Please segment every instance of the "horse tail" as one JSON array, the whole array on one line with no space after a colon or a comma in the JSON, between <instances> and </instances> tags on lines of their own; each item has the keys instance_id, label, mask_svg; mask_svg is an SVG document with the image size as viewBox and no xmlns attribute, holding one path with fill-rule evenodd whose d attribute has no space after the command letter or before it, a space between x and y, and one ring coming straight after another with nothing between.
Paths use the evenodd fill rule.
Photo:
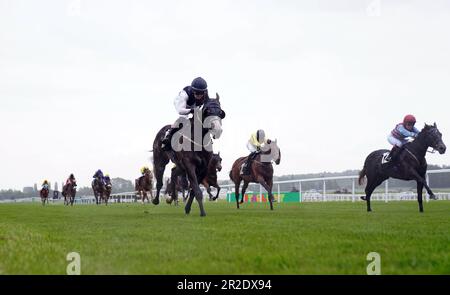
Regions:
<instances>
[{"instance_id":1,"label":"horse tail","mask_svg":"<svg viewBox=\"0 0 450 295\"><path fill-rule=\"evenodd\" d=\"M232 170L230 170L229 175L230 179L233 180L232 175Z\"/></svg>"},{"instance_id":2,"label":"horse tail","mask_svg":"<svg viewBox=\"0 0 450 295\"><path fill-rule=\"evenodd\" d=\"M363 184L364 178L366 175L366 168L364 165L364 167L359 173L359 177L358 181L359 185L362 185Z\"/></svg>"}]
</instances>

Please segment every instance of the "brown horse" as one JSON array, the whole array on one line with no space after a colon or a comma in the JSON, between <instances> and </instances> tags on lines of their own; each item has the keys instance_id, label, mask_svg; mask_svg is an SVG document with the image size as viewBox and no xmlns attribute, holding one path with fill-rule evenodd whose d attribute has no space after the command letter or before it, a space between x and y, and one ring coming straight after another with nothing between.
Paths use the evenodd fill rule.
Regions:
<instances>
[{"instance_id":1,"label":"brown horse","mask_svg":"<svg viewBox=\"0 0 450 295\"><path fill-rule=\"evenodd\" d=\"M222 125L221 120L225 117L225 113L221 108L218 94L216 94L216 99L207 99L204 104L201 110L195 109L192 119L191 117L188 122L181 121L182 125L186 124L189 126L183 126L181 130L176 132L172 138L172 151L163 151L161 147L162 140L170 125L164 126L157 134L153 143L153 158L154 170L157 182L156 188L157 192L153 202L155 205L159 204L159 194L163 184L163 176L165 168L170 159L175 163L179 174L172 173L172 178L182 174L187 175L191 189L188 200L185 207L185 213L189 215L194 196L199 204L200 212L200 216L206 216L203 204L203 194L198 184L206 177L208 163L212 155L212 145L211 134L213 138L219 138L222 132Z\"/></svg>"},{"instance_id":2,"label":"brown horse","mask_svg":"<svg viewBox=\"0 0 450 295\"><path fill-rule=\"evenodd\" d=\"M112 185L110 180L109 179L105 179L105 188L103 196L103 200L107 206L112 190Z\"/></svg>"},{"instance_id":3,"label":"brown horse","mask_svg":"<svg viewBox=\"0 0 450 295\"><path fill-rule=\"evenodd\" d=\"M208 168L207 175L202 181L203 186L205 187L209 196L209 201L214 201L218 198L220 190L221 189L217 181L217 174L218 170L220 172L222 168L221 161L222 163L222 158L220 157L220 153L216 154L213 154L208 165ZM216 196L214 197L211 192L211 186L216 188L217 190Z\"/></svg>"},{"instance_id":4,"label":"brown horse","mask_svg":"<svg viewBox=\"0 0 450 295\"><path fill-rule=\"evenodd\" d=\"M77 186L76 181L72 181L64 185L63 189L62 194L64 197L64 204L73 206L74 201L76 193L76 188Z\"/></svg>"},{"instance_id":5,"label":"brown horse","mask_svg":"<svg viewBox=\"0 0 450 295\"><path fill-rule=\"evenodd\" d=\"M141 199L143 204L145 204L145 200L146 198L149 203L150 201L148 197L147 192L148 190L150 193L151 198L153 199L153 191L152 193L153 187L153 176L152 172L148 169L144 170L144 175L135 180L135 186L136 194L140 196L140 200Z\"/></svg>"},{"instance_id":6,"label":"brown horse","mask_svg":"<svg viewBox=\"0 0 450 295\"><path fill-rule=\"evenodd\" d=\"M270 205L270 209L273 210L273 197L272 193L273 177L273 167L271 162L274 161L278 165L281 159L281 152L276 141L267 140L267 144L263 149L263 151L256 156L255 160L252 161L249 175L241 175L241 167L246 161L248 157L241 157L235 161L230 172L230 178L235 185L235 190L237 206L239 210L239 204L242 204L245 193L249 183L253 182L261 184L268 193ZM239 200L239 189L241 181L245 181L242 188L242 197L240 202Z\"/></svg>"},{"instance_id":7,"label":"brown horse","mask_svg":"<svg viewBox=\"0 0 450 295\"><path fill-rule=\"evenodd\" d=\"M42 205L45 205L46 201L48 205L48 201L49 189L44 187L40 191L40 195L42 203Z\"/></svg>"}]
</instances>

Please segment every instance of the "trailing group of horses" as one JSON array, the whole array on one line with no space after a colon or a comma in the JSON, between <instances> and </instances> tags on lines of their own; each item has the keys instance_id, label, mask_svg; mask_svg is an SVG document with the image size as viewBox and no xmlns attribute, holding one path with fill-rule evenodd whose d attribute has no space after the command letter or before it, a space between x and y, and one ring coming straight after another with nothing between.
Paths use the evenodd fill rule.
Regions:
<instances>
[{"instance_id":1,"label":"trailing group of horses","mask_svg":"<svg viewBox=\"0 0 450 295\"><path fill-rule=\"evenodd\" d=\"M190 214L193 198L197 200L200 211L200 216L206 216L203 201L203 195L199 185L203 184L207 190L210 200L217 199L220 189L217 183L217 172L222 169L220 154L214 154L212 147L212 138L219 139L222 132L222 121L225 117L225 113L220 106L220 97L216 93L216 99L209 98L202 107L195 110L193 116L183 123L188 132L172 139L172 145L170 150L163 150L161 146L165 133L172 125L167 125L160 129L153 142L153 170L156 181L156 194L153 198L153 173L148 169L141 178L136 179L135 188L143 203L150 200L146 192L149 192L153 204L158 205L161 190L163 186L163 175L167 164L171 161L175 164L171 171L171 176L166 186L166 193L171 197L166 199L170 204L173 200L178 205L178 191L183 191L183 198L186 202L185 209L186 214ZM369 154L360 173L359 184L363 183L364 178L368 178L365 190L365 196L361 197L367 204L367 211L371 211L371 194L382 182L390 177L405 180L415 180L417 184L419 211L423 213L422 194L424 186L431 198L435 196L427 184L425 178L427 167L425 156L430 147L442 154L446 152L446 147L442 140L442 135L435 124L430 126L426 124L415 140L404 145L396 163L383 163L382 158L389 150L378 150ZM252 182L261 184L267 191L270 209L273 210L273 196L272 192L273 178L273 169L272 162L278 165L281 159L281 152L276 141L268 140L264 150L251 162L249 175L241 175L241 168L248 157L238 158L233 164L229 175L235 186L236 205L238 209L243 200L248 185ZM103 202L107 205L112 186L95 179L92 184L97 204ZM76 189L76 184L65 187L63 193L65 200L65 204L73 205ZM214 197L210 190L210 186L217 187L217 192ZM44 199L48 193L42 192L40 196ZM238 190L243 181L242 191Z\"/></svg>"}]
</instances>

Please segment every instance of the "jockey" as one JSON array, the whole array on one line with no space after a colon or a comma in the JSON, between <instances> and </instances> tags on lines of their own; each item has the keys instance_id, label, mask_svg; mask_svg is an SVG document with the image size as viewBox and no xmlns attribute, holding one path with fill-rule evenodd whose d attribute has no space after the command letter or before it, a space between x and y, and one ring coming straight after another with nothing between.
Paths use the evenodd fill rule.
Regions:
<instances>
[{"instance_id":1,"label":"jockey","mask_svg":"<svg viewBox=\"0 0 450 295\"><path fill-rule=\"evenodd\" d=\"M103 172L100 170L102 169L98 169L93 176L94 179L97 178L101 181L102 181L103 184L105 184L105 181Z\"/></svg>"},{"instance_id":2,"label":"jockey","mask_svg":"<svg viewBox=\"0 0 450 295\"><path fill-rule=\"evenodd\" d=\"M109 184L111 181L109 174L108 173L104 175L104 180L105 184Z\"/></svg>"},{"instance_id":3,"label":"jockey","mask_svg":"<svg viewBox=\"0 0 450 295\"><path fill-rule=\"evenodd\" d=\"M70 174L69 178L66 180L66 185L70 184L71 183L75 183L76 180L75 179L74 174Z\"/></svg>"},{"instance_id":4,"label":"jockey","mask_svg":"<svg viewBox=\"0 0 450 295\"><path fill-rule=\"evenodd\" d=\"M266 138L264 130L260 129L256 131L258 132L252 134L248 142L247 143L247 148L250 152L250 155L248 156L243 168L242 173L244 175L249 175L250 173L251 161L254 160L259 153L266 142Z\"/></svg>"},{"instance_id":5,"label":"jockey","mask_svg":"<svg viewBox=\"0 0 450 295\"><path fill-rule=\"evenodd\" d=\"M144 176L147 171L151 171L150 170L147 166L143 166L140 170L142 175Z\"/></svg>"},{"instance_id":6,"label":"jockey","mask_svg":"<svg viewBox=\"0 0 450 295\"><path fill-rule=\"evenodd\" d=\"M414 127L416 120L413 115L406 115L402 123L397 124L395 128L391 132L388 136L388 142L394 146L385 160L388 162L394 162L400 153L404 144L408 142L407 138L411 137L414 138L418 136L419 130Z\"/></svg>"},{"instance_id":7,"label":"jockey","mask_svg":"<svg viewBox=\"0 0 450 295\"><path fill-rule=\"evenodd\" d=\"M44 180L44 182L42 184L42 189L44 189L48 190L49 188L49 184L48 180Z\"/></svg>"},{"instance_id":8,"label":"jockey","mask_svg":"<svg viewBox=\"0 0 450 295\"><path fill-rule=\"evenodd\" d=\"M70 174L69 178L66 181L65 185L63 186L62 195L65 196L66 196L67 186L70 184L75 184L76 182L75 178L73 174Z\"/></svg>"},{"instance_id":9,"label":"jockey","mask_svg":"<svg viewBox=\"0 0 450 295\"><path fill-rule=\"evenodd\" d=\"M207 83L203 78L197 77L192 81L191 85L183 88L176 97L174 101L174 105L177 112L180 116L187 118L188 115L193 112L195 108L203 105L208 98ZM170 150L170 144L172 136L176 131L180 130L180 127L173 124L166 132L162 142L161 148L166 151Z\"/></svg>"},{"instance_id":10,"label":"jockey","mask_svg":"<svg viewBox=\"0 0 450 295\"><path fill-rule=\"evenodd\" d=\"M67 178L66 183L65 187L66 186L71 183L74 184L75 184L75 176L72 175L74 174L70 174L69 178Z\"/></svg>"}]
</instances>

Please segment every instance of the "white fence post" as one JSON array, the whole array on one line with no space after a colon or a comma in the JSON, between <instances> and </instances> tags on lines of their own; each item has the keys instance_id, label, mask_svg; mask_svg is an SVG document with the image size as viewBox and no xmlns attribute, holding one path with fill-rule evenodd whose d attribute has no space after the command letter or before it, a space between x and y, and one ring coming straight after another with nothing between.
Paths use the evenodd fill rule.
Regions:
<instances>
[{"instance_id":1,"label":"white fence post","mask_svg":"<svg viewBox=\"0 0 450 295\"><path fill-rule=\"evenodd\" d=\"M352 202L355 202L355 179L353 179L352 182Z\"/></svg>"},{"instance_id":2,"label":"white fence post","mask_svg":"<svg viewBox=\"0 0 450 295\"><path fill-rule=\"evenodd\" d=\"M388 200L388 180L386 180L385 183L385 201L387 204Z\"/></svg>"},{"instance_id":3,"label":"white fence post","mask_svg":"<svg viewBox=\"0 0 450 295\"><path fill-rule=\"evenodd\" d=\"M323 183L323 200L326 201L327 201L326 196L326 182L324 178Z\"/></svg>"},{"instance_id":4,"label":"white fence post","mask_svg":"<svg viewBox=\"0 0 450 295\"><path fill-rule=\"evenodd\" d=\"M299 182L299 203L301 201L302 197L302 185L300 180Z\"/></svg>"}]
</instances>

